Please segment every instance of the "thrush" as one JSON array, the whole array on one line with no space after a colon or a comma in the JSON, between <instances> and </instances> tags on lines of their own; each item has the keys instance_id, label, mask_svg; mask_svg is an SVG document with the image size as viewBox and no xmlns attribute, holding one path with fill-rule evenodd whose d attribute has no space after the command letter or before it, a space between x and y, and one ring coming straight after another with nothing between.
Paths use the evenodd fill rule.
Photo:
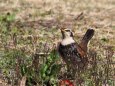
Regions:
<instances>
[{"instance_id":1,"label":"thrush","mask_svg":"<svg viewBox=\"0 0 115 86\"><path fill-rule=\"evenodd\" d=\"M82 39L79 44L74 40L74 36L72 30L70 29L61 29L62 36L62 40L59 44L58 49L58 51L64 62L71 67L75 69L78 67L84 67L88 61L87 52L88 46L87 48L88 43L93 36L94 34L94 30L92 29L88 29Z\"/></svg>"}]
</instances>

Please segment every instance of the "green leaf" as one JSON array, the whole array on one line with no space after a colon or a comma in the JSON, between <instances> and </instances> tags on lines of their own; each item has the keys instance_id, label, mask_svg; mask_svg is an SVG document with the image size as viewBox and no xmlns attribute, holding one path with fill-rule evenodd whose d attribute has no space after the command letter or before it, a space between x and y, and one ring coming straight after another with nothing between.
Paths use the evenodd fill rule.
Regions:
<instances>
[{"instance_id":1,"label":"green leaf","mask_svg":"<svg viewBox=\"0 0 115 86\"><path fill-rule=\"evenodd\" d=\"M7 21L11 21L10 22L15 20L15 14L10 14L8 15L7 16Z\"/></svg>"},{"instance_id":2,"label":"green leaf","mask_svg":"<svg viewBox=\"0 0 115 86\"><path fill-rule=\"evenodd\" d=\"M57 50L54 49L50 54L49 58L47 59L52 59L54 61L58 59L59 59L59 55L57 51Z\"/></svg>"},{"instance_id":3,"label":"green leaf","mask_svg":"<svg viewBox=\"0 0 115 86\"><path fill-rule=\"evenodd\" d=\"M12 28L11 34L12 33L17 33L18 31L16 27Z\"/></svg>"},{"instance_id":4,"label":"green leaf","mask_svg":"<svg viewBox=\"0 0 115 86\"><path fill-rule=\"evenodd\" d=\"M104 42L108 42L109 40L110 39L105 38L100 39Z\"/></svg>"},{"instance_id":5,"label":"green leaf","mask_svg":"<svg viewBox=\"0 0 115 86\"><path fill-rule=\"evenodd\" d=\"M47 64L44 64L41 68L40 73L42 74L40 74L42 78L46 77L46 72L48 68Z\"/></svg>"},{"instance_id":6,"label":"green leaf","mask_svg":"<svg viewBox=\"0 0 115 86\"><path fill-rule=\"evenodd\" d=\"M51 70L50 75L53 75L55 77L59 72L61 68L61 65L55 64L54 63L51 67Z\"/></svg>"},{"instance_id":7,"label":"green leaf","mask_svg":"<svg viewBox=\"0 0 115 86\"><path fill-rule=\"evenodd\" d=\"M21 73L23 77L26 73L27 75L27 67L24 65L22 65L21 68Z\"/></svg>"}]
</instances>

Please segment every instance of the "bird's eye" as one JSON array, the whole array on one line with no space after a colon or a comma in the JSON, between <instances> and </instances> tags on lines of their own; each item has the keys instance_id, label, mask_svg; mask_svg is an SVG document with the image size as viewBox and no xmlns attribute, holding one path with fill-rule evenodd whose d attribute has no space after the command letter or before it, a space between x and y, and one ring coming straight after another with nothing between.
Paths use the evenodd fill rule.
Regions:
<instances>
[{"instance_id":1,"label":"bird's eye","mask_svg":"<svg viewBox=\"0 0 115 86\"><path fill-rule=\"evenodd\" d=\"M70 30L65 30L66 32L70 32Z\"/></svg>"}]
</instances>

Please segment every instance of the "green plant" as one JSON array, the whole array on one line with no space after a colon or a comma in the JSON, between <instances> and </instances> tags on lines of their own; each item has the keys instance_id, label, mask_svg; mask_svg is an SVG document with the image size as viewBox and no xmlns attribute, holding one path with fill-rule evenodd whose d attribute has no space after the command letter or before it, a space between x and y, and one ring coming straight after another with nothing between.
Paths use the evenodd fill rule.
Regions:
<instances>
[{"instance_id":1,"label":"green plant","mask_svg":"<svg viewBox=\"0 0 115 86\"><path fill-rule=\"evenodd\" d=\"M42 79L45 84L53 84L53 86L56 86L57 82L57 76L60 70L61 66L60 64L57 64L57 62L59 58L58 52L55 50L53 50L48 57L46 61L42 66L40 72L41 79Z\"/></svg>"}]
</instances>

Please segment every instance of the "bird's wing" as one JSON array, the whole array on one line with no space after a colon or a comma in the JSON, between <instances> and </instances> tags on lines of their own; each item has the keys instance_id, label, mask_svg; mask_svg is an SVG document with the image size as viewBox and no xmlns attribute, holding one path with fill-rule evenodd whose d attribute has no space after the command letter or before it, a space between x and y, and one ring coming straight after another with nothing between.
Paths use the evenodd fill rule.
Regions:
<instances>
[{"instance_id":1,"label":"bird's wing","mask_svg":"<svg viewBox=\"0 0 115 86\"><path fill-rule=\"evenodd\" d=\"M82 48L81 46L77 44L76 47L77 45L77 50L78 52L81 56L82 59L85 55L86 57L87 52L83 49Z\"/></svg>"}]
</instances>

